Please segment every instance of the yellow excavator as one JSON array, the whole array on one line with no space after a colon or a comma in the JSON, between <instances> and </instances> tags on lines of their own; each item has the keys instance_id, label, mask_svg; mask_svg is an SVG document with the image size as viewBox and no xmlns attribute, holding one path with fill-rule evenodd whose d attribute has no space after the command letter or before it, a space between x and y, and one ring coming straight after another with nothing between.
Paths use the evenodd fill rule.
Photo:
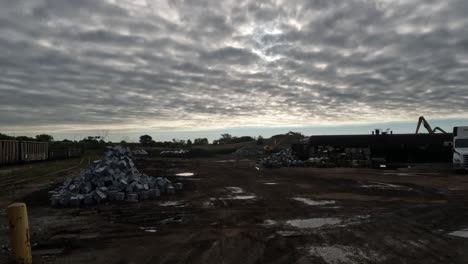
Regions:
<instances>
[{"instance_id":1,"label":"yellow excavator","mask_svg":"<svg viewBox=\"0 0 468 264\"><path fill-rule=\"evenodd\" d=\"M422 116L420 116L418 122L416 130L416 135L417 133L418 135L421 124L425 127L429 134L433 134L437 131L439 131L443 133L447 133L446 131L439 127L435 127L433 130L432 128L425 118Z\"/></svg>"}]
</instances>

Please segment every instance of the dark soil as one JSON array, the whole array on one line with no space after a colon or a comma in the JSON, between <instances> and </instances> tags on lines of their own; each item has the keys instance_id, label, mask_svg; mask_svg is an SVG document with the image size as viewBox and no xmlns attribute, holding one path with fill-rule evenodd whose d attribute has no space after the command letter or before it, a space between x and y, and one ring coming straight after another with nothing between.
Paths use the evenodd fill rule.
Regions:
<instances>
[{"instance_id":1,"label":"dark soil","mask_svg":"<svg viewBox=\"0 0 468 264\"><path fill-rule=\"evenodd\" d=\"M103 204L86 208L49 208L47 197L48 186L25 194L23 200L28 203L34 262L41 263L268 263L468 263L467 240L451 236L446 233L468 227L468 176L448 173L435 175L406 172L403 177L390 171L363 169L286 168L267 170L257 170L253 161L226 157L199 159L151 158L136 162L141 172L156 176L167 176L170 180L184 182L185 191L155 201ZM298 228L288 224L288 220L312 218L338 219L339 224L330 224L312 228ZM321 205L309 205L291 198L306 198L318 202L325 200L335 202ZM0 233L0 244L8 243L4 219ZM195 172L194 177L175 177L178 172ZM227 187L240 187L244 193L235 193ZM393 186L376 188L388 182Z\"/></svg>"}]
</instances>

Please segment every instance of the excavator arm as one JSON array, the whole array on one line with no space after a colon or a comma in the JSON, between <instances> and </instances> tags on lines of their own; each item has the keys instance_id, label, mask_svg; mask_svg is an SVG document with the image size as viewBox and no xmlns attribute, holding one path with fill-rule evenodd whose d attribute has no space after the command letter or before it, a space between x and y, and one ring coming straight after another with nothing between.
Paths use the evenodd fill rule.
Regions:
<instances>
[{"instance_id":1,"label":"excavator arm","mask_svg":"<svg viewBox=\"0 0 468 264\"><path fill-rule=\"evenodd\" d=\"M419 130L422 123L426 129L429 133L429 134L433 134L434 132L431 127L430 125L423 116L420 116L418 122L416 130L416 134L420 133L419 132Z\"/></svg>"},{"instance_id":2,"label":"excavator arm","mask_svg":"<svg viewBox=\"0 0 468 264\"><path fill-rule=\"evenodd\" d=\"M437 131L439 131L443 133L447 133L446 131L439 127L435 127L433 130L432 128L425 118L423 116L419 117L419 118L416 130L416 135L417 133L418 135L421 124L423 124L423 125L428 132L429 134L433 134Z\"/></svg>"},{"instance_id":3,"label":"excavator arm","mask_svg":"<svg viewBox=\"0 0 468 264\"><path fill-rule=\"evenodd\" d=\"M437 130L443 133L448 133L446 131L439 127L435 127L433 130L434 134Z\"/></svg>"}]
</instances>

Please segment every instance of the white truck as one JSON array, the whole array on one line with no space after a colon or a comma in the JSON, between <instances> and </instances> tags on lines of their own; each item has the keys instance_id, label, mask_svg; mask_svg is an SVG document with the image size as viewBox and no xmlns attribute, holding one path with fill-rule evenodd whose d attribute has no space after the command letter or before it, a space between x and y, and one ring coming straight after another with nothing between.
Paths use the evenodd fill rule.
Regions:
<instances>
[{"instance_id":1,"label":"white truck","mask_svg":"<svg viewBox=\"0 0 468 264\"><path fill-rule=\"evenodd\" d=\"M463 127L454 127L453 132L453 163L454 169L459 170L468 170L468 125Z\"/></svg>"}]
</instances>

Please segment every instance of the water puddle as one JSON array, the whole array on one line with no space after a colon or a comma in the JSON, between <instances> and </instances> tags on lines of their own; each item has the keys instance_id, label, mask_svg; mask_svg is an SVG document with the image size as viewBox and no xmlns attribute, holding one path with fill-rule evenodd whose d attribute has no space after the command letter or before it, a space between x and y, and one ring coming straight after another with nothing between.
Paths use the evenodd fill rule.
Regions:
<instances>
[{"instance_id":1,"label":"water puddle","mask_svg":"<svg viewBox=\"0 0 468 264\"><path fill-rule=\"evenodd\" d=\"M296 231L281 230L276 232L277 234L282 236L285 237L301 236L302 234Z\"/></svg>"},{"instance_id":2,"label":"water puddle","mask_svg":"<svg viewBox=\"0 0 468 264\"><path fill-rule=\"evenodd\" d=\"M313 200L306 198L298 197L294 197L293 200L301 202L311 206L319 206L335 204L335 201L331 200Z\"/></svg>"},{"instance_id":3,"label":"water puddle","mask_svg":"<svg viewBox=\"0 0 468 264\"><path fill-rule=\"evenodd\" d=\"M383 173L383 175L400 176L404 177L413 176L427 176L425 175L432 176L436 176L441 174L439 173L419 173L421 172L416 173L412 173L394 172L389 172L387 173Z\"/></svg>"},{"instance_id":4,"label":"water puddle","mask_svg":"<svg viewBox=\"0 0 468 264\"><path fill-rule=\"evenodd\" d=\"M183 207L184 202L178 201L164 201L166 202L162 202L158 203L159 206L168 207L168 206L172 206Z\"/></svg>"},{"instance_id":5,"label":"water puddle","mask_svg":"<svg viewBox=\"0 0 468 264\"><path fill-rule=\"evenodd\" d=\"M215 203L213 202L217 201L217 198L212 197L210 198L208 199L210 200L207 200L202 203L202 207L205 208L213 208L215 205Z\"/></svg>"},{"instance_id":6,"label":"water puddle","mask_svg":"<svg viewBox=\"0 0 468 264\"><path fill-rule=\"evenodd\" d=\"M262 184L269 185L276 185L279 183L271 182L266 182L268 183L264 183Z\"/></svg>"},{"instance_id":7,"label":"water puddle","mask_svg":"<svg viewBox=\"0 0 468 264\"><path fill-rule=\"evenodd\" d=\"M362 185L359 187L364 188L369 188L385 190L392 190L409 191L413 190L412 188L404 186L391 184L378 182L368 182L371 184Z\"/></svg>"},{"instance_id":8,"label":"water puddle","mask_svg":"<svg viewBox=\"0 0 468 264\"><path fill-rule=\"evenodd\" d=\"M175 176L184 177L190 177L194 176L194 173L190 172L185 172L183 173L179 173L175 174Z\"/></svg>"},{"instance_id":9,"label":"water puddle","mask_svg":"<svg viewBox=\"0 0 468 264\"><path fill-rule=\"evenodd\" d=\"M248 200L255 199L256 197L256 195L237 195L235 196L231 196L226 198L222 198L222 200Z\"/></svg>"},{"instance_id":10,"label":"water puddle","mask_svg":"<svg viewBox=\"0 0 468 264\"><path fill-rule=\"evenodd\" d=\"M313 218L309 219L297 219L285 221L287 225L302 229L309 229L323 227L321 226L334 225L341 224L342 222L340 219L336 218Z\"/></svg>"},{"instance_id":11,"label":"water puddle","mask_svg":"<svg viewBox=\"0 0 468 264\"><path fill-rule=\"evenodd\" d=\"M140 227L138 228L144 231L144 232L155 233L158 231L154 228L156 227Z\"/></svg>"},{"instance_id":12,"label":"water puddle","mask_svg":"<svg viewBox=\"0 0 468 264\"><path fill-rule=\"evenodd\" d=\"M269 227L270 226L274 226L278 224L278 222L274 220L270 219L266 219L268 220L264 220L264 221L261 225Z\"/></svg>"},{"instance_id":13,"label":"water puddle","mask_svg":"<svg viewBox=\"0 0 468 264\"><path fill-rule=\"evenodd\" d=\"M466 238L468 238L468 228L466 229L465 229L448 233L448 235L459 237Z\"/></svg>"},{"instance_id":14,"label":"water puddle","mask_svg":"<svg viewBox=\"0 0 468 264\"><path fill-rule=\"evenodd\" d=\"M212 201L208 200L209 201L204 201L202 205L203 208L210 208L214 207L214 203Z\"/></svg>"},{"instance_id":15,"label":"water puddle","mask_svg":"<svg viewBox=\"0 0 468 264\"><path fill-rule=\"evenodd\" d=\"M232 186L230 187L225 187L231 194L224 198L220 198L220 200L248 200L255 199L256 197L256 195L250 193L246 193L243 189L239 187Z\"/></svg>"},{"instance_id":16,"label":"water puddle","mask_svg":"<svg viewBox=\"0 0 468 264\"><path fill-rule=\"evenodd\" d=\"M412 173L383 173L383 175L399 176L417 176L416 174Z\"/></svg>"},{"instance_id":17,"label":"water puddle","mask_svg":"<svg viewBox=\"0 0 468 264\"><path fill-rule=\"evenodd\" d=\"M326 206L328 207L323 207L321 208L328 209L339 209L343 207L339 206Z\"/></svg>"},{"instance_id":18,"label":"water puddle","mask_svg":"<svg viewBox=\"0 0 468 264\"><path fill-rule=\"evenodd\" d=\"M214 162L221 163L236 162L236 161L237 160L232 159L230 160L222 160L216 161Z\"/></svg>"},{"instance_id":19,"label":"water puddle","mask_svg":"<svg viewBox=\"0 0 468 264\"><path fill-rule=\"evenodd\" d=\"M371 217L365 214L364 216L355 216L347 220L343 220L339 218L320 218L298 219L289 220L285 221L268 219L265 220L259 225L269 228L280 226L292 227L300 229L313 229L322 227L327 226L344 227L352 225L361 224ZM286 232L290 232L297 233L298 231L287 230Z\"/></svg>"},{"instance_id":20,"label":"water puddle","mask_svg":"<svg viewBox=\"0 0 468 264\"><path fill-rule=\"evenodd\" d=\"M239 194L244 193L244 190L242 188L238 187L224 187L232 193L235 194Z\"/></svg>"},{"instance_id":21,"label":"water puddle","mask_svg":"<svg viewBox=\"0 0 468 264\"><path fill-rule=\"evenodd\" d=\"M325 246L309 247L309 255L314 256L321 257L325 263L332 264L349 263L354 264L352 263L375 262L379 262L385 260L374 251L370 250L362 250L358 248L347 246L333 245L335 246Z\"/></svg>"}]
</instances>

